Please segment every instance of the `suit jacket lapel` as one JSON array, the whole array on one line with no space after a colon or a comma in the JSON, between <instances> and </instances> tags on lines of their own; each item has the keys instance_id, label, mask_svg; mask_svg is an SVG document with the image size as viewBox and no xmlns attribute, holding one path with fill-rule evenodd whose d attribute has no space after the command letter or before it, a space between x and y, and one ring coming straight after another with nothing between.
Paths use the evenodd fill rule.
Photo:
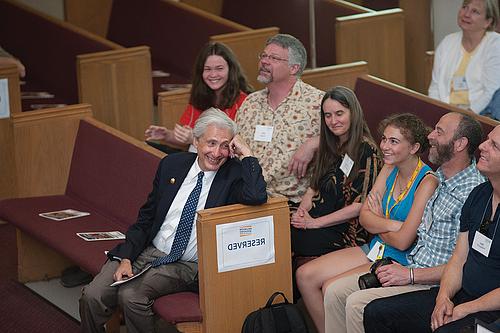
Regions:
<instances>
[{"instance_id":1,"label":"suit jacket lapel","mask_svg":"<svg viewBox=\"0 0 500 333\"><path fill-rule=\"evenodd\" d=\"M227 184L228 180L228 172L230 168L229 165L233 162L229 159L218 171L214 179L208 195L206 203L204 208L211 208L225 204L225 202L221 202L220 198L223 193L225 193L224 188Z\"/></svg>"},{"instance_id":2,"label":"suit jacket lapel","mask_svg":"<svg viewBox=\"0 0 500 333\"><path fill-rule=\"evenodd\" d=\"M176 159L172 158L172 161L169 161L170 165L168 166L163 174L162 179L163 184L159 184L161 188L165 188L160 192L162 192L162 196L159 203L160 214L158 216L163 218L162 223L175 197L188 173L197 155L189 155L188 158L180 159ZM172 185L172 179L174 180Z\"/></svg>"}]
</instances>

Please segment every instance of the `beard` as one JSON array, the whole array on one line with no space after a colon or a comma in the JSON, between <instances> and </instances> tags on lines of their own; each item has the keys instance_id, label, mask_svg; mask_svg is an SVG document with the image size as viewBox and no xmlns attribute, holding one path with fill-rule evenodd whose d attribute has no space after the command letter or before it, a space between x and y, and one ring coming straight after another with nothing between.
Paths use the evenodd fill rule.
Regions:
<instances>
[{"instance_id":1,"label":"beard","mask_svg":"<svg viewBox=\"0 0 500 333\"><path fill-rule=\"evenodd\" d=\"M257 77L257 81L260 83L264 84L268 84L272 82L273 81L273 77L271 72L265 70L264 68L260 67L259 69L259 73ZM260 74L261 71L268 73L268 76Z\"/></svg>"},{"instance_id":2,"label":"beard","mask_svg":"<svg viewBox=\"0 0 500 333\"><path fill-rule=\"evenodd\" d=\"M453 157L453 147L454 143L452 140L446 144L442 145L436 145L435 147L435 153L433 153L434 150L430 150L429 155L429 161L434 164L439 166L448 161Z\"/></svg>"}]
</instances>

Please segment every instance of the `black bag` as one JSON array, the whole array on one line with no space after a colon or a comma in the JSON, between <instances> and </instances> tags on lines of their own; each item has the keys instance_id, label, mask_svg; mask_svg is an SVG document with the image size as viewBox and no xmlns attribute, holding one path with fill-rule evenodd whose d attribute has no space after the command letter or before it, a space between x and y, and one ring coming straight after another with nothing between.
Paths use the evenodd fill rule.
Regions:
<instances>
[{"instance_id":1,"label":"black bag","mask_svg":"<svg viewBox=\"0 0 500 333\"><path fill-rule=\"evenodd\" d=\"M296 305L290 303L282 292L275 292L269 299L264 307L249 314L243 324L242 333L309 333L303 316ZM280 295L284 298L284 302L275 304L273 304L274 299Z\"/></svg>"}]
</instances>

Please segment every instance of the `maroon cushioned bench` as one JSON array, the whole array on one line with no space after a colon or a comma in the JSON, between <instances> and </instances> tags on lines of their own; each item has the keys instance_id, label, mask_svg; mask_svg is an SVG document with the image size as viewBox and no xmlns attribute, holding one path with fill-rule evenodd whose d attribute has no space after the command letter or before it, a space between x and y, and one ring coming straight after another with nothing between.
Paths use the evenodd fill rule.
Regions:
<instances>
[{"instance_id":1,"label":"maroon cushioned bench","mask_svg":"<svg viewBox=\"0 0 500 333\"><path fill-rule=\"evenodd\" d=\"M114 247L119 241L93 242L86 242L77 236L75 232L117 230L125 232L131 224L135 223L138 210L147 198L160 158L113 135L109 132L82 119L77 133L66 191L61 195L13 199L7 199L0 202L0 217L6 221L67 257L92 274L98 273L106 258L104 251ZM58 222L39 217L38 213L59 210L69 208L89 212L89 216Z\"/></svg>"},{"instance_id":2,"label":"maroon cushioned bench","mask_svg":"<svg viewBox=\"0 0 500 333\"><path fill-rule=\"evenodd\" d=\"M127 46L148 45L151 50L152 67L156 70L163 70L171 75L167 78L154 78L153 83L154 97L161 90L160 84L168 83L190 83L192 67L199 51L204 44L209 41L210 36L241 31L234 23L219 18L215 20L212 15L199 10L193 9L188 5L171 1L155 0L138 1L134 0L113 1L108 28L107 38L121 45Z\"/></svg>"},{"instance_id":3,"label":"maroon cushioned bench","mask_svg":"<svg viewBox=\"0 0 500 333\"><path fill-rule=\"evenodd\" d=\"M119 241L87 242L76 236L76 232L103 231L118 230L124 232L136 221L138 211L150 192L161 153L152 154L153 148L142 149L145 144L131 138L131 142L113 134L118 132L106 126L96 127L97 120L88 120L81 120L74 147L67 187L64 195L10 199L0 201L0 219L9 222L21 231L66 257L86 271L94 275L98 273L106 259L104 252L114 247ZM202 321L198 295L194 293L180 293L161 297L155 302L154 309L161 317L172 323ZM39 213L60 210L69 208L89 212L89 216L63 221L53 221L38 216Z\"/></svg>"},{"instance_id":4,"label":"maroon cushioned bench","mask_svg":"<svg viewBox=\"0 0 500 333\"><path fill-rule=\"evenodd\" d=\"M0 36L1 46L22 61L26 68L26 84L20 87L22 91L46 91L56 96L52 99L35 99L23 100L23 110L32 110L31 104L75 104L79 102L76 63L77 55L124 48L116 44L95 38L91 38L89 33L81 33L77 28L71 28L70 24L46 16L20 4L15 4L8 1L0 1Z\"/></svg>"}]
</instances>

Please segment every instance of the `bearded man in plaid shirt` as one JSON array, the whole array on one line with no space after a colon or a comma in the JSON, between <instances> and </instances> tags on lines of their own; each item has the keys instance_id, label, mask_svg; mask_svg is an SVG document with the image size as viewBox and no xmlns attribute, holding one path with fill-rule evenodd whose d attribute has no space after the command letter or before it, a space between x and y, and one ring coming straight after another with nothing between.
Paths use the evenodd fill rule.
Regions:
<instances>
[{"instance_id":1,"label":"bearded man in plaid shirt","mask_svg":"<svg viewBox=\"0 0 500 333\"><path fill-rule=\"evenodd\" d=\"M363 323L364 307L372 300L418 290L428 289L439 283L445 265L453 252L459 231L461 209L471 190L485 180L476 168L474 153L482 139L482 129L478 121L467 115L458 113L448 113L442 117L428 137L431 147L429 151L429 160L440 168L435 172L440 182L435 192L426 205L417 234L417 243L408 256L409 265L405 266L395 263L379 267L375 272L383 287L360 290L358 286L359 275L355 274L335 280L326 289L324 299L327 332L364 332Z\"/></svg>"}]
</instances>

